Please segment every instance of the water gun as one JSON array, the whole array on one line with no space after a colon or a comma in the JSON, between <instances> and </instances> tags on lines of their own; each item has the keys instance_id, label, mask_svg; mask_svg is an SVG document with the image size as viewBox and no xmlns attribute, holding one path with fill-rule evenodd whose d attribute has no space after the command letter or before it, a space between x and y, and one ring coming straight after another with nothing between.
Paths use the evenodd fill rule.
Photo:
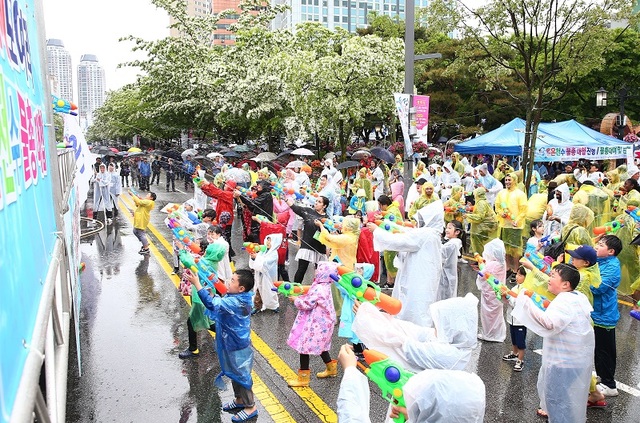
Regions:
<instances>
[{"instance_id":1,"label":"water gun","mask_svg":"<svg viewBox=\"0 0 640 423\"><path fill-rule=\"evenodd\" d=\"M473 212L475 207L471 205L467 206L463 204L457 204L456 206L452 207L444 207L445 214L446 213L459 213L463 214Z\"/></svg>"},{"instance_id":2,"label":"water gun","mask_svg":"<svg viewBox=\"0 0 640 423\"><path fill-rule=\"evenodd\" d=\"M272 223L271 219L268 218L268 217L258 214L252 217L256 220L261 223Z\"/></svg>"},{"instance_id":3,"label":"water gun","mask_svg":"<svg viewBox=\"0 0 640 423\"><path fill-rule=\"evenodd\" d=\"M78 116L77 115L78 106L73 103L58 97L52 94L52 106L54 111L69 114L74 116Z\"/></svg>"},{"instance_id":4,"label":"water gun","mask_svg":"<svg viewBox=\"0 0 640 423\"><path fill-rule=\"evenodd\" d=\"M507 202L501 202L500 206L502 210L501 216L505 219L512 219L511 213L506 203Z\"/></svg>"},{"instance_id":5,"label":"water gun","mask_svg":"<svg viewBox=\"0 0 640 423\"><path fill-rule=\"evenodd\" d=\"M615 220L606 223L602 226L593 228L593 232L596 236L605 234L607 235L616 233L625 225Z\"/></svg>"},{"instance_id":6,"label":"water gun","mask_svg":"<svg viewBox=\"0 0 640 423\"><path fill-rule=\"evenodd\" d=\"M301 200L305 198L305 195L304 195L292 188L285 188L284 191L285 195L294 195L296 200Z\"/></svg>"},{"instance_id":7,"label":"water gun","mask_svg":"<svg viewBox=\"0 0 640 423\"><path fill-rule=\"evenodd\" d=\"M477 252L474 256L474 260L477 261L479 269L478 276L485 280L495 292L496 296L499 300L502 299L503 294L501 290L502 286L506 287L506 285L500 283L495 277L495 276L487 272L485 268L485 261ZM513 291L508 291L505 295L509 296L518 297Z\"/></svg>"},{"instance_id":8,"label":"water gun","mask_svg":"<svg viewBox=\"0 0 640 423\"><path fill-rule=\"evenodd\" d=\"M272 192L273 190L272 195L275 197L284 196L285 194L285 189L282 183L278 182L274 183L272 183L272 188L271 186Z\"/></svg>"},{"instance_id":9,"label":"water gun","mask_svg":"<svg viewBox=\"0 0 640 423\"><path fill-rule=\"evenodd\" d=\"M526 252L525 257L538 269L545 274L550 275L551 271L551 266L545 261L545 257L541 253L537 252Z\"/></svg>"},{"instance_id":10,"label":"water gun","mask_svg":"<svg viewBox=\"0 0 640 423\"><path fill-rule=\"evenodd\" d=\"M557 232L553 232L553 233L543 237L539 240L539 243L542 248L545 248L556 242L560 241L560 237L558 233Z\"/></svg>"},{"instance_id":11,"label":"water gun","mask_svg":"<svg viewBox=\"0 0 640 423\"><path fill-rule=\"evenodd\" d=\"M298 296L306 294L310 290L310 285L303 285L299 283L282 281L273 282L275 286L272 290L284 295L284 296L289 297Z\"/></svg>"},{"instance_id":12,"label":"water gun","mask_svg":"<svg viewBox=\"0 0 640 423\"><path fill-rule=\"evenodd\" d=\"M137 191L132 187L128 190L132 192L131 193L137 197L141 198Z\"/></svg>"},{"instance_id":13,"label":"water gun","mask_svg":"<svg viewBox=\"0 0 640 423\"><path fill-rule=\"evenodd\" d=\"M640 320L640 310L631 310L630 312L630 316L638 320ZM640 307L640 301L638 301L636 305L639 307Z\"/></svg>"},{"instance_id":14,"label":"water gun","mask_svg":"<svg viewBox=\"0 0 640 423\"><path fill-rule=\"evenodd\" d=\"M201 222L199 214L193 211L189 211L188 213L187 211L187 216L195 226L195 224L203 223Z\"/></svg>"},{"instance_id":15,"label":"water gun","mask_svg":"<svg viewBox=\"0 0 640 423\"><path fill-rule=\"evenodd\" d=\"M635 206L628 206L626 211L624 212L626 213L634 219L636 223L640 222L640 208L639 208Z\"/></svg>"},{"instance_id":16,"label":"water gun","mask_svg":"<svg viewBox=\"0 0 640 423\"><path fill-rule=\"evenodd\" d=\"M375 224L379 226L382 229L395 233L404 231L408 227L414 227L414 224L410 222L405 222L396 218L396 216L392 214L389 214L384 217L384 220L375 220Z\"/></svg>"},{"instance_id":17,"label":"water gun","mask_svg":"<svg viewBox=\"0 0 640 423\"><path fill-rule=\"evenodd\" d=\"M196 242L194 237L186 230L181 226L178 221L172 218L168 218L168 222L167 225L172 232L174 236L177 240L183 244L192 252L196 254L201 254L201 250L200 245Z\"/></svg>"},{"instance_id":18,"label":"water gun","mask_svg":"<svg viewBox=\"0 0 640 423\"><path fill-rule=\"evenodd\" d=\"M374 305L392 315L397 315L402 308L402 304L399 300L381 292L380 287L372 282L367 280L361 275L345 266L340 265L337 269L338 273L329 276L344 289L352 299L364 302L368 302Z\"/></svg>"},{"instance_id":19,"label":"water gun","mask_svg":"<svg viewBox=\"0 0 640 423\"><path fill-rule=\"evenodd\" d=\"M550 302L547 298L530 290L523 290L524 294L532 299L537 307L543 311L546 311L547 307L549 306Z\"/></svg>"},{"instance_id":20,"label":"water gun","mask_svg":"<svg viewBox=\"0 0 640 423\"><path fill-rule=\"evenodd\" d=\"M322 222L324 227L330 232L337 232L340 228L341 230L341 225L332 219L322 218L321 221Z\"/></svg>"},{"instance_id":21,"label":"water gun","mask_svg":"<svg viewBox=\"0 0 640 423\"><path fill-rule=\"evenodd\" d=\"M255 253L256 254L260 252L265 252L268 250L267 249L266 245L262 245L257 243L248 242L244 242L242 248L251 254Z\"/></svg>"},{"instance_id":22,"label":"water gun","mask_svg":"<svg viewBox=\"0 0 640 423\"><path fill-rule=\"evenodd\" d=\"M207 182L205 178L200 178L197 174L192 178L193 180L194 185L200 187Z\"/></svg>"},{"instance_id":23,"label":"water gun","mask_svg":"<svg viewBox=\"0 0 640 423\"><path fill-rule=\"evenodd\" d=\"M363 366L365 375L380 388L383 397L392 404L401 407L406 407L405 400L403 394L403 388L406 383L415 374L402 368L400 364L392 360L387 356L377 351L368 349L363 351L364 358L368 367ZM406 421L404 414L401 414L392 420L397 423L402 423Z\"/></svg>"},{"instance_id":24,"label":"water gun","mask_svg":"<svg viewBox=\"0 0 640 423\"><path fill-rule=\"evenodd\" d=\"M197 274L202 284L213 288L219 295L223 296L227 293L227 289L224 283L221 282L218 278L217 273L213 267L200 257L195 257L185 250L181 250L179 253L179 258L184 267L190 270L195 274Z\"/></svg>"},{"instance_id":25,"label":"water gun","mask_svg":"<svg viewBox=\"0 0 640 423\"><path fill-rule=\"evenodd\" d=\"M257 197L257 193L254 191L250 189L242 187L237 187L237 188L241 193L243 195L253 199Z\"/></svg>"}]
</instances>

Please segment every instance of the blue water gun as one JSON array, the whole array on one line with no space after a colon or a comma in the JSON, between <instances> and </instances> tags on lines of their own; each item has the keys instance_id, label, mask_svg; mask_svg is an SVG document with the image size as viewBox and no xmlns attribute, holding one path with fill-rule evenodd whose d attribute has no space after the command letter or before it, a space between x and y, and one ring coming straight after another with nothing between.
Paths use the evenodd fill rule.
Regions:
<instances>
[{"instance_id":1,"label":"blue water gun","mask_svg":"<svg viewBox=\"0 0 640 423\"><path fill-rule=\"evenodd\" d=\"M54 111L69 114L77 117L77 112L78 106L73 103L58 97L52 94L52 105Z\"/></svg>"}]
</instances>

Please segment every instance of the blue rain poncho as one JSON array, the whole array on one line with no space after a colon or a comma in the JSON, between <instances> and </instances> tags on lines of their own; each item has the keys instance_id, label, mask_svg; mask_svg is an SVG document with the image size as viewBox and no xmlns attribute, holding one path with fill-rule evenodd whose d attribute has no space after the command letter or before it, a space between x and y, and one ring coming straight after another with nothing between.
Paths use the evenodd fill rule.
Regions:
<instances>
[{"instance_id":1,"label":"blue rain poncho","mask_svg":"<svg viewBox=\"0 0 640 423\"><path fill-rule=\"evenodd\" d=\"M212 297L206 289L202 289L197 292L206 309L204 314L216 323L216 350L220 363L221 371L214 380L217 388L224 389L225 385L222 376L226 376L247 389L251 389L253 384L251 374L253 358L250 336L251 332L250 325L250 318L253 299L253 292L244 292L236 294L228 294L223 297Z\"/></svg>"}]
</instances>

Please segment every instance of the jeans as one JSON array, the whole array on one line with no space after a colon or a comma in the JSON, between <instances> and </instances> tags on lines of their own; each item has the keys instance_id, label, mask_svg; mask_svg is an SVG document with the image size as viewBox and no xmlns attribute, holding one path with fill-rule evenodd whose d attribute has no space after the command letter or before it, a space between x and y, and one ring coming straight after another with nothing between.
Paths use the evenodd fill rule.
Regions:
<instances>
[{"instance_id":1,"label":"jeans","mask_svg":"<svg viewBox=\"0 0 640 423\"><path fill-rule=\"evenodd\" d=\"M160 181L160 172L153 172L150 184L153 185L153 184L155 180L155 183L159 185Z\"/></svg>"},{"instance_id":2,"label":"jeans","mask_svg":"<svg viewBox=\"0 0 640 423\"><path fill-rule=\"evenodd\" d=\"M133 233L136 237L141 242L144 249L148 248L149 244L146 234L145 230L137 228L133 228Z\"/></svg>"},{"instance_id":3,"label":"jeans","mask_svg":"<svg viewBox=\"0 0 640 423\"><path fill-rule=\"evenodd\" d=\"M126 184L127 188L129 185L129 175L122 175L121 178L122 182L122 186L124 187L126 182Z\"/></svg>"},{"instance_id":4,"label":"jeans","mask_svg":"<svg viewBox=\"0 0 640 423\"><path fill-rule=\"evenodd\" d=\"M166 176L166 188L167 192L170 188L170 184L171 186L171 190L174 191L175 191L175 174L173 173L167 173Z\"/></svg>"}]
</instances>

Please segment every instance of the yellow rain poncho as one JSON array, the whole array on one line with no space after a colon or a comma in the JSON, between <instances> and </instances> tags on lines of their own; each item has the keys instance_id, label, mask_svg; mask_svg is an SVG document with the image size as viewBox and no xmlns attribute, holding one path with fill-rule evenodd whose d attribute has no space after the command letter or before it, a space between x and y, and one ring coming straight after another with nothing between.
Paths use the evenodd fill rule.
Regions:
<instances>
[{"instance_id":1,"label":"yellow rain poncho","mask_svg":"<svg viewBox=\"0 0 640 423\"><path fill-rule=\"evenodd\" d=\"M547 201L548 197L547 193L536 193L531 196L528 200L527 205L525 228L528 228L530 224L533 220L540 219L542 218L546 210L547 206Z\"/></svg>"},{"instance_id":2,"label":"yellow rain poncho","mask_svg":"<svg viewBox=\"0 0 640 423\"><path fill-rule=\"evenodd\" d=\"M355 193L360 189L364 189L366 201L370 201L373 200L373 192L371 182L367 177L367 172L366 168L361 168L358 173L358 178L355 179L350 189Z\"/></svg>"},{"instance_id":3,"label":"yellow rain poncho","mask_svg":"<svg viewBox=\"0 0 640 423\"><path fill-rule=\"evenodd\" d=\"M451 191L451 195L449 199L444 204L445 210L444 218L446 223L456 220L463 222L464 217L462 213L458 211L458 207L465 207L465 199L463 196L464 191L462 186L454 186ZM446 210L449 208L457 211L452 212L447 212Z\"/></svg>"},{"instance_id":4,"label":"yellow rain poncho","mask_svg":"<svg viewBox=\"0 0 640 423\"><path fill-rule=\"evenodd\" d=\"M594 216L593 212L588 208L581 204L574 204L570 214L568 223L564 227L561 234L562 240L569 244L573 244L577 246L584 245L594 246L590 233L585 228L587 227L593 222Z\"/></svg>"},{"instance_id":5,"label":"yellow rain poncho","mask_svg":"<svg viewBox=\"0 0 640 423\"><path fill-rule=\"evenodd\" d=\"M618 291L623 294L628 295L633 293L631 286L637 283L640 284L640 263L638 246L629 244L637 234L635 227L635 220L626 213L622 212L616 219L625 225L617 231L616 236L621 240L623 247L618 257L621 267L621 279ZM640 206L640 195L633 189L627 196L627 205L636 206Z\"/></svg>"},{"instance_id":6,"label":"yellow rain poncho","mask_svg":"<svg viewBox=\"0 0 640 423\"><path fill-rule=\"evenodd\" d=\"M413 176L414 180L416 180L421 176L426 176L428 173L425 162L419 161L418 162L415 169Z\"/></svg>"},{"instance_id":7,"label":"yellow rain poncho","mask_svg":"<svg viewBox=\"0 0 640 423\"><path fill-rule=\"evenodd\" d=\"M473 213L466 214L466 218L471 224L470 234L471 248L473 253L483 254L484 246L491 240L496 238L498 233L498 224L496 214L486 198L486 190L481 187L475 189L473 193L475 200L475 205Z\"/></svg>"},{"instance_id":8,"label":"yellow rain poncho","mask_svg":"<svg viewBox=\"0 0 640 423\"><path fill-rule=\"evenodd\" d=\"M525 193L516 187L519 178L513 173L509 173L513 183L509 189L505 188L498 193L496 197L495 206L498 222L501 232L501 238L504 242L507 255L519 257L522 253L522 230L525 226L527 210L527 197Z\"/></svg>"},{"instance_id":9,"label":"yellow rain poncho","mask_svg":"<svg viewBox=\"0 0 640 423\"><path fill-rule=\"evenodd\" d=\"M601 189L591 185L583 184L579 190L579 191L574 194L573 199L574 207L577 203L584 205L594 212L594 219L591 225L587 228L590 232L595 227L601 226L612 219L611 208L611 203L608 195Z\"/></svg>"},{"instance_id":10,"label":"yellow rain poncho","mask_svg":"<svg viewBox=\"0 0 640 423\"><path fill-rule=\"evenodd\" d=\"M412 219L418 210L422 209L425 206L439 200L438 196L435 192L434 186L431 182L427 182L423 185L421 194L412 205L408 213L408 218ZM431 196L427 196L425 189L430 187L430 188L434 188L434 191Z\"/></svg>"},{"instance_id":11,"label":"yellow rain poncho","mask_svg":"<svg viewBox=\"0 0 640 423\"><path fill-rule=\"evenodd\" d=\"M464 167L465 167L460 158L460 154L456 152L455 151L452 155L452 166L455 171L461 176L465 175L464 174Z\"/></svg>"}]
</instances>

